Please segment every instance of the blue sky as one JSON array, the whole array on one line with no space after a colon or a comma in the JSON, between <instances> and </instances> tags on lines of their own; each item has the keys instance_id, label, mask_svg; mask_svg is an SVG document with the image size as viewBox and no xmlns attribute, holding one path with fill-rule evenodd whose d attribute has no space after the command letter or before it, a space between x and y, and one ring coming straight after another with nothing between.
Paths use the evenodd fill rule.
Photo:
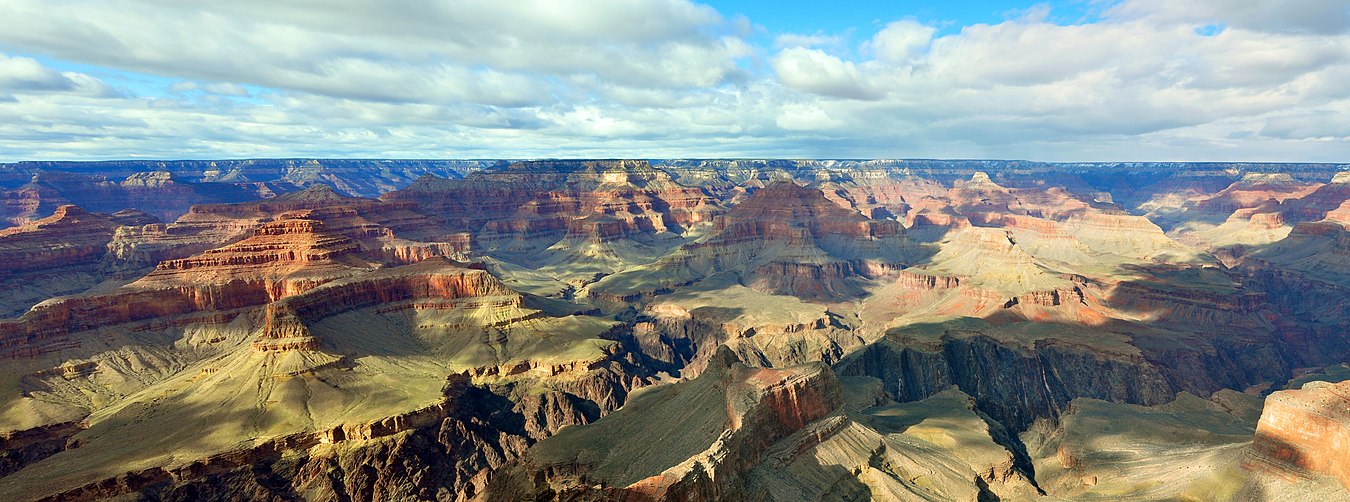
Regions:
<instances>
[{"instance_id":1,"label":"blue sky","mask_svg":"<svg viewBox=\"0 0 1350 502\"><path fill-rule=\"evenodd\" d=\"M842 7L806 1L697 3L684 0L521 0L509 3L468 0L239 0L230 2L10 0L0 22L0 161L31 159L326 157L968 157L1050 160L1173 160L1350 161L1350 45L1350 0L1287 0L1279 3L1242 0L1064 0L1053 2L851 2Z\"/></svg>"}]
</instances>

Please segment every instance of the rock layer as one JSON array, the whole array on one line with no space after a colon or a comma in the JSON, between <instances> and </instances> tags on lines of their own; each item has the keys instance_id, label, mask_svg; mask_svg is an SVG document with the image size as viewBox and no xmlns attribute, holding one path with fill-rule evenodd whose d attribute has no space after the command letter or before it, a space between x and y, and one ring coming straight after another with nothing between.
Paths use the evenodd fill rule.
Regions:
<instances>
[{"instance_id":1,"label":"rock layer","mask_svg":"<svg viewBox=\"0 0 1350 502\"><path fill-rule=\"evenodd\" d=\"M1269 459L1272 464L1292 472L1309 471L1332 476L1350 491L1350 381L1337 383L1315 382L1305 384L1302 389L1281 391L1271 394L1267 399L1257 427L1254 445L1256 453Z\"/></svg>"}]
</instances>

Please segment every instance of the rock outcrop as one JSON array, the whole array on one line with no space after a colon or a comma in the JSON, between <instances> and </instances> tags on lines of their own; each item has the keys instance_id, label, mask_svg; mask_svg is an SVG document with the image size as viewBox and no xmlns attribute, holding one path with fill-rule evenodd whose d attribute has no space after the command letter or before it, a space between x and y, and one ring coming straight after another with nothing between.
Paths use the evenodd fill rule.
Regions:
<instances>
[{"instance_id":1,"label":"rock outcrop","mask_svg":"<svg viewBox=\"0 0 1350 502\"><path fill-rule=\"evenodd\" d=\"M842 392L832 372L822 365L775 369L754 369L742 365L725 348L709 363L709 369L693 381L662 387L636 397L629 406L589 426L565 429L534 447L526 457L490 485L484 499L523 499L550 492L562 497L598 497L643 500L747 498L745 473L760 461L767 446L842 406ZM634 442L618 439L659 424L667 433L652 441Z\"/></svg>"},{"instance_id":2,"label":"rock outcrop","mask_svg":"<svg viewBox=\"0 0 1350 502\"><path fill-rule=\"evenodd\" d=\"M700 188L682 186L672 181L668 174L643 161L539 161L513 163L504 169L472 173L463 180L422 179L405 189L382 196L390 203L411 204L453 228L473 232L482 251L509 261L531 264L577 286L631 266L652 261L706 224L721 207Z\"/></svg>"},{"instance_id":3,"label":"rock outcrop","mask_svg":"<svg viewBox=\"0 0 1350 502\"><path fill-rule=\"evenodd\" d=\"M120 224L107 216L90 213L75 205L62 205L51 216L16 227L0 230L0 272L7 276L25 272L98 261L103 255L114 231Z\"/></svg>"},{"instance_id":4,"label":"rock outcrop","mask_svg":"<svg viewBox=\"0 0 1350 502\"><path fill-rule=\"evenodd\" d=\"M1294 476L1306 471L1332 476L1350 492L1350 381L1331 383L1317 381L1306 384L1300 389L1275 392L1267 398L1256 431L1254 450L1263 463L1285 471Z\"/></svg>"},{"instance_id":5,"label":"rock outcrop","mask_svg":"<svg viewBox=\"0 0 1350 502\"><path fill-rule=\"evenodd\" d=\"M743 283L758 290L810 299L851 298L861 293L853 279L885 276L901 268L913 251L898 222L891 220L872 220L829 201L820 190L785 181L760 190L725 214L717 217L709 234L650 265L603 279L590 287L589 294L602 301L623 302L665 288L692 283L714 274L726 272L738 275Z\"/></svg>"},{"instance_id":6,"label":"rock outcrop","mask_svg":"<svg viewBox=\"0 0 1350 502\"><path fill-rule=\"evenodd\" d=\"M936 340L924 341L893 335L852 354L835 366L841 375L871 376L882 381L887 391L901 401L924 399L954 385L974 397L979 409L1013 431L1025 430L1038 418L1057 417L1075 397L1089 397L1118 402L1145 404L1158 404L1168 401L1175 393L1163 369L1153 365L1136 355L1111 353L1051 340L1040 340L1031 348L1016 347L972 330L946 332Z\"/></svg>"},{"instance_id":7,"label":"rock outcrop","mask_svg":"<svg viewBox=\"0 0 1350 502\"><path fill-rule=\"evenodd\" d=\"M0 230L0 278L8 287L0 292L0 317L11 317L48 298L80 292L93 287L112 275L100 265L115 234L124 224L133 225L145 220L129 212L118 216L90 213L77 206L63 204L50 216L18 226Z\"/></svg>"}]
</instances>

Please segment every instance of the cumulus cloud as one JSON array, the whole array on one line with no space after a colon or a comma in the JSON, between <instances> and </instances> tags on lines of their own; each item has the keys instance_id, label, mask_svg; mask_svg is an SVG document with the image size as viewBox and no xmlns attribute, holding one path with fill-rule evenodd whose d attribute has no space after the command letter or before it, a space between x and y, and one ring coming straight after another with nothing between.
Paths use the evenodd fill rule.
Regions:
<instances>
[{"instance_id":1,"label":"cumulus cloud","mask_svg":"<svg viewBox=\"0 0 1350 502\"><path fill-rule=\"evenodd\" d=\"M114 95L116 92L99 79L78 72L61 72L48 68L32 58L0 54L0 94L19 94L42 93L74 93L97 97Z\"/></svg>"},{"instance_id":2,"label":"cumulus cloud","mask_svg":"<svg viewBox=\"0 0 1350 502\"><path fill-rule=\"evenodd\" d=\"M875 36L870 43L871 49L875 52L878 59L893 62L905 62L921 55L928 47L936 30L932 27L921 24L913 20L903 20L890 23Z\"/></svg>"},{"instance_id":3,"label":"cumulus cloud","mask_svg":"<svg viewBox=\"0 0 1350 502\"><path fill-rule=\"evenodd\" d=\"M621 156L1013 157L1052 160L1344 160L1349 157L1350 28L1345 1L1289 0L1283 2L1123 0L1106 8L1090 23L1063 25L1042 4L994 24L977 24L939 32L931 20L907 18L879 23L872 34L776 33L754 39L744 19L729 20L710 7L685 0L470 1L250 0L211 2L203 0L71 1L10 0L0 28L0 94L0 160L51 158L292 156L443 157ZM47 60L68 61L107 71L63 72L41 63Z\"/></svg>"},{"instance_id":4,"label":"cumulus cloud","mask_svg":"<svg viewBox=\"0 0 1350 502\"><path fill-rule=\"evenodd\" d=\"M791 47L780 52L772 60L773 68L780 79L788 86L797 89L828 96L857 99L875 99L880 96L876 91L868 88L855 64L841 59L818 49L799 47Z\"/></svg>"},{"instance_id":5,"label":"cumulus cloud","mask_svg":"<svg viewBox=\"0 0 1350 502\"><path fill-rule=\"evenodd\" d=\"M0 89L11 91L65 91L74 88L73 82L58 72L47 68L31 58L21 57L10 57L0 56Z\"/></svg>"},{"instance_id":6,"label":"cumulus cloud","mask_svg":"<svg viewBox=\"0 0 1350 502\"><path fill-rule=\"evenodd\" d=\"M1322 112L1346 105L1347 87L1332 85L1350 72L1350 36L1310 25L1294 29L1285 21L1255 24L1258 15L1238 8L1229 16L1225 2L1150 2L1127 1L1108 11L1102 21L1066 26L1047 21L1049 12L1020 16L998 24L964 26L959 33L934 38L934 29L912 20L893 22L859 46L867 57L852 60L837 58L818 50L787 48L776 54L774 68L785 85L808 96L792 105L817 107L819 114L793 110L792 117L830 117L831 131L865 137L880 129L894 131L888 141L917 145L939 142L958 150L963 139L982 151L1018 152L1035 143L1052 146L1029 157L1091 159L1095 152L1090 146L1135 141L1141 148L1134 158L1176 155L1182 144L1192 145L1188 158L1234 158L1238 151L1265 156L1272 143L1251 141L1249 147L1222 140L1239 131L1261 131L1261 137L1293 141L1345 138L1337 115ZM1297 157L1338 160L1350 152L1350 145L1323 143ZM1340 11L1318 2L1291 2L1290 8L1330 15ZM863 106L849 101L861 93L875 100ZM1210 22L1227 26L1216 33L1201 33ZM788 120L779 125L801 125L802 120ZM1181 9L1178 5L1207 7Z\"/></svg>"}]
</instances>

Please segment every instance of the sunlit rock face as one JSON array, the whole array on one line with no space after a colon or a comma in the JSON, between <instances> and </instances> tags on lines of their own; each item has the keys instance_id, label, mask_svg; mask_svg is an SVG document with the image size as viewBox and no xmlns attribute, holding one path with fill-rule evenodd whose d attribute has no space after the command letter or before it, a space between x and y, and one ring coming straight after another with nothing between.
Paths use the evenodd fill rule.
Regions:
<instances>
[{"instance_id":1,"label":"sunlit rock face","mask_svg":"<svg viewBox=\"0 0 1350 502\"><path fill-rule=\"evenodd\" d=\"M723 207L702 188L673 183L669 173L654 168L645 161L534 161L512 163L500 169L475 172L458 181L425 176L405 189L383 195L384 201L409 203L451 227L473 233L477 245L485 253L512 262L529 263L573 288L581 287L601 277L657 259L681 243L701 234Z\"/></svg>"},{"instance_id":2,"label":"sunlit rock face","mask_svg":"<svg viewBox=\"0 0 1350 502\"><path fill-rule=\"evenodd\" d=\"M52 165L1 168L0 312L0 500L126 498L547 500L1142 499L1338 500L1346 494L1344 381L1350 375L1350 183L1337 166L1288 164L1049 164L991 161L799 161L741 160L368 161L244 161L98 164L106 173Z\"/></svg>"},{"instance_id":3,"label":"sunlit rock face","mask_svg":"<svg viewBox=\"0 0 1350 502\"><path fill-rule=\"evenodd\" d=\"M1320 381L1306 384L1300 389L1276 392L1268 397L1256 430L1255 445L1256 453L1267 458L1271 464L1294 475L1303 470L1329 475L1350 490L1350 381L1334 384Z\"/></svg>"}]
</instances>

